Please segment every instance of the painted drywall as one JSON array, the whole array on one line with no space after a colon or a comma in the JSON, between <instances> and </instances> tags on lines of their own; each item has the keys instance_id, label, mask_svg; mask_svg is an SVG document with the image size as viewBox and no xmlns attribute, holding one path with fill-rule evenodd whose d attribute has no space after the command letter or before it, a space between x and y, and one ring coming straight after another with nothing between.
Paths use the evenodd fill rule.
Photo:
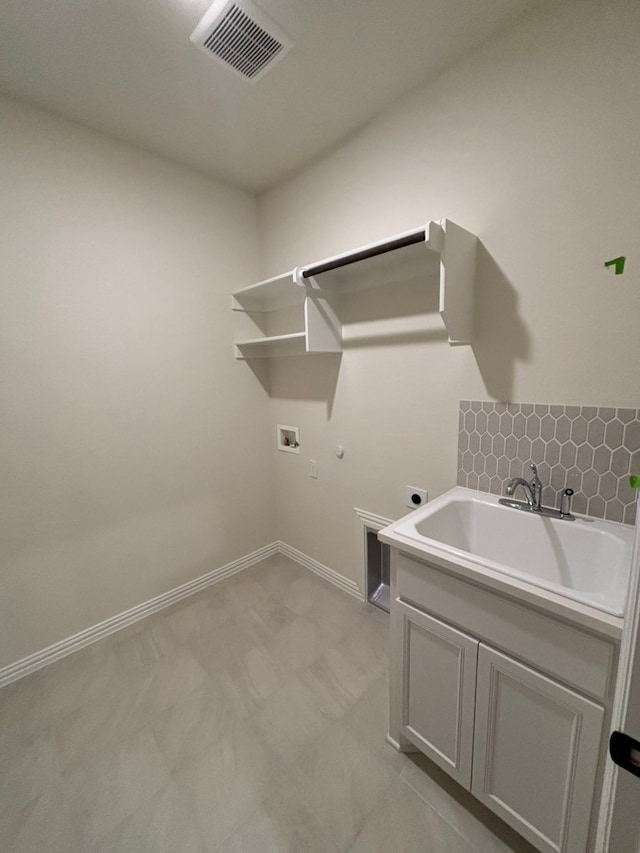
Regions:
<instances>
[{"instance_id":1,"label":"painted drywall","mask_svg":"<svg viewBox=\"0 0 640 853\"><path fill-rule=\"evenodd\" d=\"M252 372L233 359L228 293L257 276L255 198L83 128L3 98L0 102L0 223L2 307L0 325L3 416L1 421L2 491L0 578L0 667L248 553L274 539L266 393Z\"/></svg>"},{"instance_id":2,"label":"painted drywall","mask_svg":"<svg viewBox=\"0 0 640 853\"><path fill-rule=\"evenodd\" d=\"M404 513L404 485L424 486L434 496L455 485L458 400L471 399L636 407L640 399L640 185L640 7L635 0L549 4L386 112L346 146L261 198L260 221L267 276L445 216L480 236L474 346L450 348L439 328L433 285L412 296L411 284L348 295L343 306L347 344L342 357L324 356L273 360L271 421L300 426L302 455L275 454L279 534L287 542L348 577L357 579L354 506L395 519ZM618 277L603 262L626 254L626 272ZM319 480L308 478L308 458L318 460ZM346 449L342 461L334 456L337 443Z\"/></svg>"}]
</instances>

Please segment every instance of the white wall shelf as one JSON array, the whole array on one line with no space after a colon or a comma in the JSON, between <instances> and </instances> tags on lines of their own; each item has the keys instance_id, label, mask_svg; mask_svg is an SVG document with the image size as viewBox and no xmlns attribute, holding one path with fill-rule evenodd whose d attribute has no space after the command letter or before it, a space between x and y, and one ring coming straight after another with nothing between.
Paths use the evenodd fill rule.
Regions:
<instances>
[{"instance_id":1,"label":"white wall shelf","mask_svg":"<svg viewBox=\"0 0 640 853\"><path fill-rule=\"evenodd\" d=\"M305 331L295 333L251 339L235 342L235 358L240 359L301 355L305 353Z\"/></svg>"},{"instance_id":2,"label":"white wall shelf","mask_svg":"<svg viewBox=\"0 0 640 853\"><path fill-rule=\"evenodd\" d=\"M296 285L294 279L294 270L257 283L244 288L232 294L232 309L242 311L253 311L264 312L277 310L289 306L303 303L306 294L304 289Z\"/></svg>"},{"instance_id":3,"label":"white wall shelf","mask_svg":"<svg viewBox=\"0 0 640 853\"><path fill-rule=\"evenodd\" d=\"M358 290L425 275L439 275L439 310L452 345L469 344L472 336L477 238L451 221L443 219L365 246L309 264L234 292L232 296L232 310L268 312L296 305L304 305L303 329L287 335L280 335L235 342L235 356L240 359L341 351L341 325L332 296L348 290Z\"/></svg>"}]
</instances>

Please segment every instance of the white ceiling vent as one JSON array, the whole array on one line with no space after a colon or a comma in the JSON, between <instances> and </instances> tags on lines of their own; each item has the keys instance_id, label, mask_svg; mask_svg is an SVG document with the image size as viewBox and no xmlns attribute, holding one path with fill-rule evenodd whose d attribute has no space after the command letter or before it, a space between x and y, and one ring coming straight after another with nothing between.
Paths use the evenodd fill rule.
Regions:
<instances>
[{"instance_id":1,"label":"white ceiling vent","mask_svg":"<svg viewBox=\"0 0 640 853\"><path fill-rule=\"evenodd\" d=\"M254 82L264 75L289 51L293 44L292 40L271 20L267 14L248 0L216 0L189 37L193 43L250 81Z\"/></svg>"}]
</instances>

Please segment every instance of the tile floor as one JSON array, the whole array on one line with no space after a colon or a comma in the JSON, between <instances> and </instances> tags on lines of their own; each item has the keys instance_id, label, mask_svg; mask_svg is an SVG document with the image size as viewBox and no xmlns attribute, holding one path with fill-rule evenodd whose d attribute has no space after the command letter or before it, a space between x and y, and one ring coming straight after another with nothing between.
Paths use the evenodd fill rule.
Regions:
<instances>
[{"instance_id":1,"label":"tile floor","mask_svg":"<svg viewBox=\"0 0 640 853\"><path fill-rule=\"evenodd\" d=\"M282 557L275 556L0 691L0 849L5 853L318 853L499 853L532 851L529 846L425 759L400 755L386 744L388 672L388 616L359 602Z\"/></svg>"}]
</instances>

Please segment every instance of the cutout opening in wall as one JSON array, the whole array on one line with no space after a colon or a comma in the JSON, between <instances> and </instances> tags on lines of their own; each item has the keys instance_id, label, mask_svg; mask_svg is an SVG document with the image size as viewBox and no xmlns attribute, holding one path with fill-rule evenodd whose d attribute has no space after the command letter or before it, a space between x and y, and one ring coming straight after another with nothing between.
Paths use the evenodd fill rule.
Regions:
<instances>
[{"instance_id":1,"label":"cutout opening in wall","mask_svg":"<svg viewBox=\"0 0 640 853\"><path fill-rule=\"evenodd\" d=\"M277 424L277 446L278 450L290 453L300 454L299 428L293 426Z\"/></svg>"},{"instance_id":2,"label":"cutout opening in wall","mask_svg":"<svg viewBox=\"0 0 640 853\"><path fill-rule=\"evenodd\" d=\"M372 604L389 613L390 609L390 546L379 541L376 530L366 529L365 555L366 565L366 599Z\"/></svg>"},{"instance_id":3,"label":"cutout opening in wall","mask_svg":"<svg viewBox=\"0 0 640 853\"><path fill-rule=\"evenodd\" d=\"M362 509L355 508L355 512L359 520L357 543L357 561L360 573L359 587L362 592L364 600L388 612L390 611L390 547L378 540L378 532L390 524L391 520Z\"/></svg>"}]
</instances>

